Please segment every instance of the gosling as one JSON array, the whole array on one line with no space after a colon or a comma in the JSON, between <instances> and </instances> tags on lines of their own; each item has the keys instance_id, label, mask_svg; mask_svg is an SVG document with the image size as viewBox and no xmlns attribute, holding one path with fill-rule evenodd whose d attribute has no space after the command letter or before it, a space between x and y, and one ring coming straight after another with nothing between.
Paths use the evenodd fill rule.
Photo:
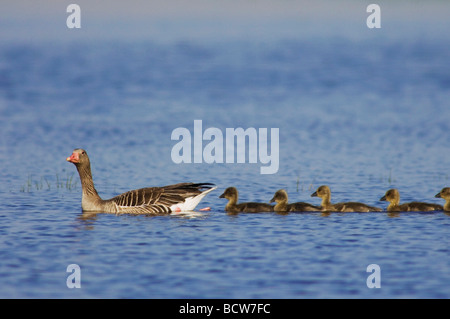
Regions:
<instances>
[{"instance_id":1,"label":"gosling","mask_svg":"<svg viewBox=\"0 0 450 319\"><path fill-rule=\"evenodd\" d=\"M221 198L225 198L229 200L229 201L225 207L225 211L232 213L247 212L247 213L270 212L274 212L274 206L264 203L248 202L237 204L238 198L238 190L234 187L229 187L224 191L225 192L218 197Z\"/></svg>"},{"instance_id":2,"label":"gosling","mask_svg":"<svg viewBox=\"0 0 450 319\"><path fill-rule=\"evenodd\" d=\"M330 188L326 185L321 185L317 190L317 191L312 194L311 193L311 197L318 197L322 198L321 207L322 211L341 212L381 212L382 209L375 207L370 206L363 203L357 202L344 202L333 204L331 202L331 192Z\"/></svg>"},{"instance_id":3,"label":"gosling","mask_svg":"<svg viewBox=\"0 0 450 319\"><path fill-rule=\"evenodd\" d=\"M380 201L388 201L389 203L388 208L387 206L387 211L392 212L420 211L425 212L430 211L443 210L443 206L436 204L420 202L412 202L400 204L400 195L398 189L389 189L381 199L380 197Z\"/></svg>"},{"instance_id":4,"label":"gosling","mask_svg":"<svg viewBox=\"0 0 450 319\"><path fill-rule=\"evenodd\" d=\"M280 189L275 193L273 197L270 201L270 203L276 202L274 209L275 212L302 212L321 211L321 208L308 203L303 202L299 202L288 204L288 194L284 189Z\"/></svg>"}]
</instances>

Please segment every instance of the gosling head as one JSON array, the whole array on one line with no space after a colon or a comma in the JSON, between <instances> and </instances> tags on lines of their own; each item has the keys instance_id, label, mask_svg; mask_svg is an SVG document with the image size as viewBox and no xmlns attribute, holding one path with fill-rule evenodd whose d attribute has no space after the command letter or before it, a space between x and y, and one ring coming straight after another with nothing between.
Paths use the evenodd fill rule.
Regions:
<instances>
[{"instance_id":1,"label":"gosling head","mask_svg":"<svg viewBox=\"0 0 450 319\"><path fill-rule=\"evenodd\" d=\"M434 196L437 198L442 198L448 200L450 200L450 187L446 187L442 189L439 193Z\"/></svg>"},{"instance_id":2,"label":"gosling head","mask_svg":"<svg viewBox=\"0 0 450 319\"><path fill-rule=\"evenodd\" d=\"M270 203L277 202L287 201L288 200L288 196L287 193L284 189L280 189L275 193L273 197L270 201Z\"/></svg>"},{"instance_id":3,"label":"gosling head","mask_svg":"<svg viewBox=\"0 0 450 319\"><path fill-rule=\"evenodd\" d=\"M331 197L331 193L330 189L327 185L323 185L319 187L318 188L312 195L311 193L311 197L318 197L322 198L329 197L327 198Z\"/></svg>"},{"instance_id":4,"label":"gosling head","mask_svg":"<svg viewBox=\"0 0 450 319\"><path fill-rule=\"evenodd\" d=\"M238 192L236 188L234 187L229 187L224 191L225 192L218 197L221 198L225 198L230 200L231 199L236 199L238 195Z\"/></svg>"},{"instance_id":5,"label":"gosling head","mask_svg":"<svg viewBox=\"0 0 450 319\"><path fill-rule=\"evenodd\" d=\"M400 200L400 195L398 190L396 189L389 189L385 194L384 196L380 198L380 201L387 201L396 204L398 204Z\"/></svg>"}]
</instances>

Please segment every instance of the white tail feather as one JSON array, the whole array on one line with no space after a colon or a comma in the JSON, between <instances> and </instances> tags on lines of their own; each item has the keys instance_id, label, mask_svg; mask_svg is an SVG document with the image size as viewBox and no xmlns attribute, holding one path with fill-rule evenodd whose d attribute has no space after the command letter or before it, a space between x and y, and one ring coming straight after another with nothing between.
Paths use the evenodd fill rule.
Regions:
<instances>
[{"instance_id":1,"label":"white tail feather","mask_svg":"<svg viewBox=\"0 0 450 319\"><path fill-rule=\"evenodd\" d=\"M212 188L207 190L193 197L186 198L184 202L175 204L170 207L170 208L172 212L189 211L193 211L195 208L206 195L210 192L216 189L218 187L214 187Z\"/></svg>"}]
</instances>

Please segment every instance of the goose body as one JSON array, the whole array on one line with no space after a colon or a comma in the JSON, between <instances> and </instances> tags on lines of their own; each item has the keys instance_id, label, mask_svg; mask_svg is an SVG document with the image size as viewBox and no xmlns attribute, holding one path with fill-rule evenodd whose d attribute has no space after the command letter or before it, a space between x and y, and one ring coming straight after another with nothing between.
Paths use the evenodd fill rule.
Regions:
<instances>
[{"instance_id":1,"label":"goose body","mask_svg":"<svg viewBox=\"0 0 450 319\"><path fill-rule=\"evenodd\" d=\"M238 199L238 190L234 187L230 187L223 191L225 192L218 197L221 198L225 198L229 200L229 201L225 207L226 212L236 213L243 212L251 213L268 212L273 212L275 208L271 205L264 203L253 202L237 203Z\"/></svg>"},{"instance_id":2,"label":"goose body","mask_svg":"<svg viewBox=\"0 0 450 319\"><path fill-rule=\"evenodd\" d=\"M446 200L446 202L443 207L444 210L446 211L450 211L450 187L444 187L439 193L434 196L437 198L442 198Z\"/></svg>"},{"instance_id":3,"label":"goose body","mask_svg":"<svg viewBox=\"0 0 450 319\"><path fill-rule=\"evenodd\" d=\"M70 157L65 159L75 165L80 177L82 189L82 211L111 213L118 214L170 214L171 212L192 211L207 194L216 188L212 183L182 183L160 187L155 187L143 188L130 191L124 193L107 200L101 199L96 190L93 182L89 158L85 150L81 149L75 149Z\"/></svg>"},{"instance_id":4,"label":"goose body","mask_svg":"<svg viewBox=\"0 0 450 319\"><path fill-rule=\"evenodd\" d=\"M317 191L312 194L311 193L311 197L318 197L322 198L321 207L322 211L343 212L379 212L383 210L379 208L367 205L363 203L357 202L344 202L333 204L331 202L331 191L329 187L325 185L321 185L317 190Z\"/></svg>"},{"instance_id":5,"label":"goose body","mask_svg":"<svg viewBox=\"0 0 450 319\"><path fill-rule=\"evenodd\" d=\"M321 211L321 208L317 206L304 202L299 202L288 204L288 197L287 193L284 189L280 189L275 193L273 197L270 201L270 203L275 202L274 211L279 212L302 212Z\"/></svg>"},{"instance_id":6,"label":"goose body","mask_svg":"<svg viewBox=\"0 0 450 319\"><path fill-rule=\"evenodd\" d=\"M380 201L388 201L389 203L388 208L387 206L387 211L391 212L395 212L420 211L425 212L430 211L443 210L442 206L437 204L420 202L412 202L400 204L400 195L398 189L391 189L386 192L384 196L380 198Z\"/></svg>"}]
</instances>

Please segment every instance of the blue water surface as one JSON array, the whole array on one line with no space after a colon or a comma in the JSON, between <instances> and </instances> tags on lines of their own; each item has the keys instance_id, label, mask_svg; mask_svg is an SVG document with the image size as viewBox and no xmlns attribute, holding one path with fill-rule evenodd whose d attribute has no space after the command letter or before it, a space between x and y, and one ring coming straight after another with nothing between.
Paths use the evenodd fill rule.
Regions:
<instances>
[{"instance_id":1,"label":"blue water surface","mask_svg":"<svg viewBox=\"0 0 450 319\"><path fill-rule=\"evenodd\" d=\"M225 200L218 197L229 186L238 187L241 201L269 201L277 189L286 188L290 201L320 202L309 195L322 183L331 186L334 201L361 201L386 209L386 203L378 201L388 188L399 188L402 202L415 200L443 204L442 200L433 196L450 183L448 169L450 162L450 55L448 29L436 27L430 37L421 25L417 32L404 33L392 30L375 34L363 28L358 35L309 33L305 30L297 36L270 35L251 38L237 34L228 38L188 37L164 41L157 37L130 39L125 37L52 41L7 40L0 47L0 157L1 167L0 200L0 298L450 298L449 214L442 212L381 213L227 214L224 210ZM210 211L163 216L89 215L81 213L81 186L74 166L64 160L77 147L85 148L90 155L94 181L101 196L106 199L131 189L189 181L215 183L219 188L208 195L197 208L212 207ZM227 128L279 128L279 169L276 174L260 175L261 163L173 163L171 131L182 126L194 133L194 120L202 120L203 128L216 127L225 134ZM381 270L381 288L367 288L367 265L378 264ZM79 264L81 271L81 288L67 288L69 264Z\"/></svg>"}]
</instances>

